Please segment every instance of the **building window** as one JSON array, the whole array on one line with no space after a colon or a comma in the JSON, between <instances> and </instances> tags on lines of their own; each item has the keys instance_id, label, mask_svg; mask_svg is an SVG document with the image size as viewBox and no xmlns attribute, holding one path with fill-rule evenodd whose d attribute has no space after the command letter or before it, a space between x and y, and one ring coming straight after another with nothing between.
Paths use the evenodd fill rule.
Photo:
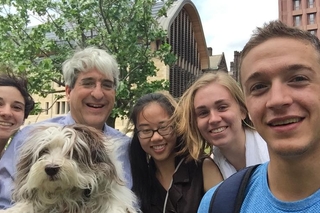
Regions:
<instances>
[{"instance_id":1,"label":"building window","mask_svg":"<svg viewBox=\"0 0 320 213\"><path fill-rule=\"evenodd\" d=\"M309 31L311 34L316 36L317 32L316 30L309 30Z\"/></svg>"},{"instance_id":2,"label":"building window","mask_svg":"<svg viewBox=\"0 0 320 213\"><path fill-rule=\"evenodd\" d=\"M45 114L48 115L49 107L49 102L46 102L45 105L46 105L45 108Z\"/></svg>"},{"instance_id":3,"label":"building window","mask_svg":"<svg viewBox=\"0 0 320 213\"><path fill-rule=\"evenodd\" d=\"M60 101L62 102L57 102L56 105L56 114L64 114L68 112L69 110L69 106L67 102L65 101Z\"/></svg>"},{"instance_id":4,"label":"building window","mask_svg":"<svg viewBox=\"0 0 320 213\"><path fill-rule=\"evenodd\" d=\"M310 25L311 24L315 24L315 14L313 13L309 14L308 15L308 24Z\"/></svg>"},{"instance_id":5,"label":"building window","mask_svg":"<svg viewBox=\"0 0 320 213\"><path fill-rule=\"evenodd\" d=\"M296 27L301 26L301 15L297 15L299 16L294 16L294 26Z\"/></svg>"},{"instance_id":6,"label":"building window","mask_svg":"<svg viewBox=\"0 0 320 213\"><path fill-rule=\"evenodd\" d=\"M61 113L59 114L65 114L66 104L65 103L67 102L64 101L60 103L62 104L61 107Z\"/></svg>"},{"instance_id":7,"label":"building window","mask_svg":"<svg viewBox=\"0 0 320 213\"><path fill-rule=\"evenodd\" d=\"M294 10L299 10L300 8L300 0L294 0L293 9Z\"/></svg>"},{"instance_id":8,"label":"building window","mask_svg":"<svg viewBox=\"0 0 320 213\"><path fill-rule=\"evenodd\" d=\"M60 102L56 102L56 114L60 114Z\"/></svg>"},{"instance_id":9,"label":"building window","mask_svg":"<svg viewBox=\"0 0 320 213\"><path fill-rule=\"evenodd\" d=\"M308 0L308 8L313 8L314 6L314 0Z\"/></svg>"}]
</instances>

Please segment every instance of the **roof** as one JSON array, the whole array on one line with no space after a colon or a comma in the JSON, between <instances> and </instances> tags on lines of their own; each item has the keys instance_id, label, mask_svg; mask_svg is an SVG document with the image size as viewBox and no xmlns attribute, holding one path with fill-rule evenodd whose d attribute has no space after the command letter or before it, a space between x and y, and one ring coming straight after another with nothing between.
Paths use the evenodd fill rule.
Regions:
<instances>
[{"instance_id":1,"label":"roof","mask_svg":"<svg viewBox=\"0 0 320 213\"><path fill-rule=\"evenodd\" d=\"M206 69L208 68L209 60L209 54L208 54L206 42L199 13L198 12L195 6L191 0L176 0L167 11L167 17L163 16L158 19L158 22L162 28L168 32L169 36L171 31L170 27L175 19L179 14L179 12L183 9L185 9L189 15L189 18L192 23L194 33L196 41L198 45L198 49L200 54L201 61L201 65L202 69ZM152 9L152 14L156 15L158 11L162 8L165 3L161 1L160 2L156 2L156 3Z\"/></svg>"},{"instance_id":2,"label":"roof","mask_svg":"<svg viewBox=\"0 0 320 213\"><path fill-rule=\"evenodd\" d=\"M222 54L213 55L209 57L210 59L210 68L208 69L213 70L227 69L225 57L223 51Z\"/></svg>"},{"instance_id":3,"label":"roof","mask_svg":"<svg viewBox=\"0 0 320 213\"><path fill-rule=\"evenodd\" d=\"M209 57L210 59L210 68L214 69L218 69L219 67L219 63L220 65L223 55L221 54L217 54L219 55L213 55Z\"/></svg>"}]
</instances>

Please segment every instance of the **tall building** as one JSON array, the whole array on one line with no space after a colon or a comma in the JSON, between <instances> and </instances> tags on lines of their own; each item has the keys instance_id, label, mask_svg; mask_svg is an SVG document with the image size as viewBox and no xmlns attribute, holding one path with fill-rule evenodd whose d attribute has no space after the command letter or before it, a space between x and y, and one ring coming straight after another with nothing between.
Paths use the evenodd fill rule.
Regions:
<instances>
[{"instance_id":1,"label":"tall building","mask_svg":"<svg viewBox=\"0 0 320 213\"><path fill-rule=\"evenodd\" d=\"M289 26L297 27L301 29L306 30L310 32L320 38L320 30L318 30L318 24L320 24L320 0L278 0L279 12L279 20L288 25Z\"/></svg>"}]
</instances>

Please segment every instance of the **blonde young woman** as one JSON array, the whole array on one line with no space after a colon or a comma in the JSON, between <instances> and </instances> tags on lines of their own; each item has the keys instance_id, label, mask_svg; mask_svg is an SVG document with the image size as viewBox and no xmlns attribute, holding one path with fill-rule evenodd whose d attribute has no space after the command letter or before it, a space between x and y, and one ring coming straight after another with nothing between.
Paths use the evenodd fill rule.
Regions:
<instances>
[{"instance_id":1,"label":"blonde young woman","mask_svg":"<svg viewBox=\"0 0 320 213\"><path fill-rule=\"evenodd\" d=\"M182 135L183 139L186 143L186 147L194 159L199 159L206 147L210 147L215 161L225 179L242 168L252 165L265 162L269 160L268 150L265 142L254 129L249 118L247 109L245 105L243 93L238 84L234 79L224 72L219 72L215 73L207 73L202 76L184 93L179 102L179 106L174 116L177 121L177 132Z\"/></svg>"}]
</instances>

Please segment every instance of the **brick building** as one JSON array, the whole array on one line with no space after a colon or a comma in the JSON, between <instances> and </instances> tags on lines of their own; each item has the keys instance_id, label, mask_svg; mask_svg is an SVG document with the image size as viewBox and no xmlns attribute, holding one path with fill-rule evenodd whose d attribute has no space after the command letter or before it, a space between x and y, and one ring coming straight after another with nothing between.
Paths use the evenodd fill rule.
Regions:
<instances>
[{"instance_id":1,"label":"brick building","mask_svg":"<svg viewBox=\"0 0 320 213\"><path fill-rule=\"evenodd\" d=\"M278 0L279 12L279 20L288 25L289 26L297 27L301 29L306 30L313 34L317 35L318 38L320 35L318 28L319 23L320 25L320 18L319 14L320 10L320 0Z\"/></svg>"}]
</instances>

